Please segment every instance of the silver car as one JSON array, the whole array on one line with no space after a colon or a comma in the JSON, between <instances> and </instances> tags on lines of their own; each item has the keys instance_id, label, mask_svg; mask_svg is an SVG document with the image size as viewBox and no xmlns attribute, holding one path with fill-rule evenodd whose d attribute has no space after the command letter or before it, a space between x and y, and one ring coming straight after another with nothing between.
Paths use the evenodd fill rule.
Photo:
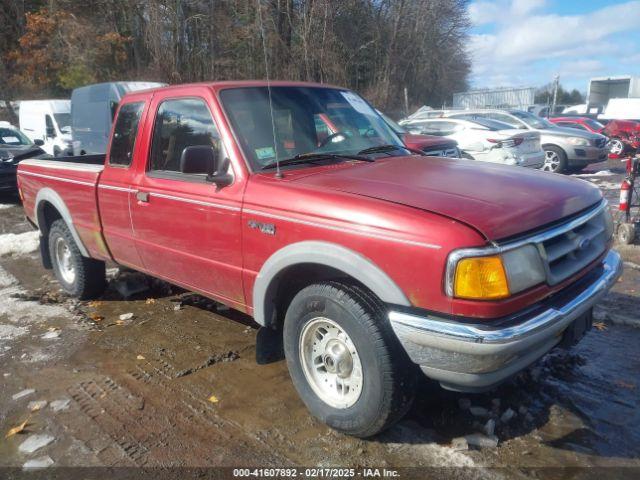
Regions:
<instances>
[{"instance_id":1,"label":"silver car","mask_svg":"<svg viewBox=\"0 0 640 480\"><path fill-rule=\"evenodd\" d=\"M589 164L607 160L607 138L602 135L574 129L558 127L547 120L525 111L517 110L484 109L480 110L448 111L442 114L446 117L463 119L488 118L510 124L515 128L526 130L533 130L540 133L542 146L545 153L545 160L542 170L559 173L565 172L571 169L575 171L580 170Z\"/></svg>"}]
</instances>

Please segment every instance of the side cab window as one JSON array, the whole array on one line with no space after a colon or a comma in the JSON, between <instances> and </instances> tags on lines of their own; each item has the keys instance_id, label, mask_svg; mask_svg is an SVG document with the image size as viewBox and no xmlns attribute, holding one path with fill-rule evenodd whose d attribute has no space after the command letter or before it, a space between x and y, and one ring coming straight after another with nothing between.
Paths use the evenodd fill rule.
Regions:
<instances>
[{"instance_id":1,"label":"side cab window","mask_svg":"<svg viewBox=\"0 0 640 480\"><path fill-rule=\"evenodd\" d=\"M131 165L138 129L140 119L144 106L144 102L133 102L122 105L119 112L116 120L109 158L110 165L127 167Z\"/></svg>"},{"instance_id":2,"label":"side cab window","mask_svg":"<svg viewBox=\"0 0 640 480\"><path fill-rule=\"evenodd\" d=\"M162 102L159 106L154 124L151 152L149 159L148 171L151 176L166 176L172 178L181 177L185 180L198 175L180 173L180 159L184 149L191 146L206 146L215 148L221 158L227 157L221 139L209 109L204 100L197 98L182 98L178 99L168 99Z\"/></svg>"}]
</instances>

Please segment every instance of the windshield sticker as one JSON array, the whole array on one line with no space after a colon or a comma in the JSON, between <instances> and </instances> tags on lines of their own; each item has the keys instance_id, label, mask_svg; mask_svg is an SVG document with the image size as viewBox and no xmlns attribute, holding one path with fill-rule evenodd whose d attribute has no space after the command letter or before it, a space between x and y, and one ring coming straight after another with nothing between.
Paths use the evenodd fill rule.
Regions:
<instances>
[{"instance_id":1,"label":"windshield sticker","mask_svg":"<svg viewBox=\"0 0 640 480\"><path fill-rule=\"evenodd\" d=\"M359 96L351 92L341 92L342 96L346 99L353 108L359 112L366 115L375 115L375 113L371 107Z\"/></svg>"},{"instance_id":2,"label":"windshield sticker","mask_svg":"<svg viewBox=\"0 0 640 480\"><path fill-rule=\"evenodd\" d=\"M255 151L256 155L259 160L264 160L268 159L273 158L275 157L275 153L273 147L264 147L262 148L255 149Z\"/></svg>"},{"instance_id":3,"label":"windshield sticker","mask_svg":"<svg viewBox=\"0 0 640 480\"><path fill-rule=\"evenodd\" d=\"M2 137L3 142L8 143L19 143L20 141L17 137L13 136L10 136L6 137Z\"/></svg>"}]
</instances>

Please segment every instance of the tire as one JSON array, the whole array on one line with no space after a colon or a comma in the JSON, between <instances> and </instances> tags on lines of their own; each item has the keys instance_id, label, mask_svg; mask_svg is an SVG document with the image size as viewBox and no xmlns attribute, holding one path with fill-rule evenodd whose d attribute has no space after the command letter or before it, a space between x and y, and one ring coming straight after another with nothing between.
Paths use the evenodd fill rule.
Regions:
<instances>
[{"instance_id":1,"label":"tire","mask_svg":"<svg viewBox=\"0 0 640 480\"><path fill-rule=\"evenodd\" d=\"M565 152L560 148L552 145L542 146L545 153L545 160L541 170L556 173L562 173L566 171L567 167L567 158Z\"/></svg>"},{"instance_id":2,"label":"tire","mask_svg":"<svg viewBox=\"0 0 640 480\"><path fill-rule=\"evenodd\" d=\"M285 356L293 384L312 415L332 428L349 435L364 438L372 436L388 428L404 416L413 401L415 369L396 338L386 318L386 311L377 299L359 287L336 282L309 285L294 297L286 313L283 334Z\"/></svg>"},{"instance_id":3,"label":"tire","mask_svg":"<svg viewBox=\"0 0 640 480\"><path fill-rule=\"evenodd\" d=\"M609 142L609 153L615 155L619 157L624 155L626 149L626 145L618 138L611 138Z\"/></svg>"},{"instance_id":4,"label":"tire","mask_svg":"<svg viewBox=\"0 0 640 480\"><path fill-rule=\"evenodd\" d=\"M634 242L636 234L636 229L634 224L628 223L621 223L618 228L617 235L618 241L622 244L626 245L630 245Z\"/></svg>"},{"instance_id":5,"label":"tire","mask_svg":"<svg viewBox=\"0 0 640 480\"><path fill-rule=\"evenodd\" d=\"M82 256L68 227L64 221L60 219L53 222L48 234L48 244L55 277L68 294L81 299L88 299L97 297L103 292L106 286L106 271L105 262Z\"/></svg>"}]
</instances>

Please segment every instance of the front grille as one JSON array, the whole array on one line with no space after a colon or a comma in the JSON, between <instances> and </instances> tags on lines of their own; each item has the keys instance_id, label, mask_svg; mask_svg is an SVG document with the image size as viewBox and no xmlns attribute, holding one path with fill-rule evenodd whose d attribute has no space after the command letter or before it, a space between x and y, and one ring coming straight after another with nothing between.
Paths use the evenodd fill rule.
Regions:
<instances>
[{"instance_id":1,"label":"front grille","mask_svg":"<svg viewBox=\"0 0 640 480\"><path fill-rule=\"evenodd\" d=\"M595 146L599 148L604 148L606 144L607 140L606 138L599 138L595 140Z\"/></svg>"},{"instance_id":2,"label":"front grille","mask_svg":"<svg viewBox=\"0 0 640 480\"><path fill-rule=\"evenodd\" d=\"M571 222L568 229L560 228L558 234L542 241L537 245L546 261L547 284L552 285L558 284L581 270L603 253L607 247L608 242L612 234L612 225L610 221L610 215L605 208L600 208L597 214L590 213L583 216L584 221L580 221L580 218Z\"/></svg>"},{"instance_id":3,"label":"front grille","mask_svg":"<svg viewBox=\"0 0 640 480\"><path fill-rule=\"evenodd\" d=\"M458 158L458 152L457 148L434 149L422 151L428 156L445 157L449 157Z\"/></svg>"}]
</instances>

